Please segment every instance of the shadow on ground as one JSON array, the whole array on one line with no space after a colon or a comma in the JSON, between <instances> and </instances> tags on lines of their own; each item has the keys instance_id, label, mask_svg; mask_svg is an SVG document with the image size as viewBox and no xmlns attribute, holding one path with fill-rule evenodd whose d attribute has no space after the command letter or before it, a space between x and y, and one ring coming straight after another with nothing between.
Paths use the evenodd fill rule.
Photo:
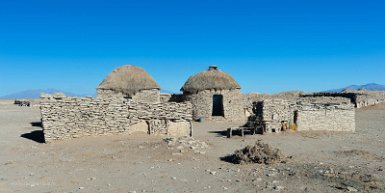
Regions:
<instances>
[{"instance_id":1,"label":"shadow on ground","mask_svg":"<svg viewBox=\"0 0 385 193\"><path fill-rule=\"evenodd\" d=\"M209 131L209 133L212 133L216 134L216 137L222 137L226 136L227 138L228 134L228 131L227 130L224 130L220 131ZM242 136L241 132L240 130L237 130L233 131L233 136ZM251 131L245 130L245 135L251 135Z\"/></svg>"},{"instance_id":2,"label":"shadow on ground","mask_svg":"<svg viewBox=\"0 0 385 193\"><path fill-rule=\"evenodd\" d=\"M216 134L216 137L220 137L227 136L227 132L228 133L226 130L221 130L223 131L209 131L209 133L213 133Z\"/></svg>"},{"instance_id":3,"label":"shadow on ground","mask_svg":"<svg viewBox=\"0 0 385 193\"><path fill-rule=\"evenodd\" d=\"M36 130L34 131L33 131L29 133L22 134L21 137L27 139L34 141L38 143L45 143L44 135L42 130Z\"/></svg>"}]
</instances>

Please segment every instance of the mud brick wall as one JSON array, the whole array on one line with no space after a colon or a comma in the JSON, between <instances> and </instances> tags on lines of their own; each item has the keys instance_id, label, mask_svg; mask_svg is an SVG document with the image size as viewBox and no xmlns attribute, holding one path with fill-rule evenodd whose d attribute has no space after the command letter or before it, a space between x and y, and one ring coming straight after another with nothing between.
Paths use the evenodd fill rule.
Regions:
<instances>
[{"instance_id":1,"label":"mud brick wall","mask_svg":"<svg viewBox=\"0 0 385 193\"><path fill-rule=\"evenodd\" d=\"M187 136L192 134L192 105L189 103L149 103L129 101L96 99L90 98L82 98L43 96L40 105L44 135L46 143L55 140L75 138L94 135L106 135L120 133L124 133L145 132L151 134L162 134L174 136Z\"/></svg>"},{"instance_id":2,"label":"mud brick wall","mask_svg":"<svg viewBox=\"0 0 385 193\"><path fill-rule=\"evenodd\" d=\"M355 132L355 112L354 105L350 104L315 104L310 103L306 104L302 104L297 106L296 117L296 122L298 131L344 131Z\"/></svg>"}]
</instances>

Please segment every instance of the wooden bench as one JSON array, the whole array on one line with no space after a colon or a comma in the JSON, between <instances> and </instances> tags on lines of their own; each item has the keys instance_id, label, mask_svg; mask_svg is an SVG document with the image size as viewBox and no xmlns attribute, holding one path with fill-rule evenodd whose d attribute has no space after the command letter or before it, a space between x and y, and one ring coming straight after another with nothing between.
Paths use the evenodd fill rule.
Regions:
<instances>
[{"instance_id":1,"label":"wooden bench","mask_svg":"<svg viewBox=\"0 0 385 193\"><path fill-rule=\"evenodd\" d=\"M227 129L227 138L231 138L233 134L233 131L237 131L241 133L240 134L243 138L245 135L245 130L250 131L251 136L252 135L255 135L256 133L256 128L244 127L231 127Z\"/></svg>"}]
</instances>

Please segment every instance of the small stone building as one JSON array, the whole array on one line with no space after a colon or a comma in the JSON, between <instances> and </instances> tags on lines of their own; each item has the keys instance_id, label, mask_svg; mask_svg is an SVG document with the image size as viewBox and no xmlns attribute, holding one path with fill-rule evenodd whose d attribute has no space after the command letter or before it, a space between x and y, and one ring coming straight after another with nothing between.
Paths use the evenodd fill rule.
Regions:
<instances>
[{"instance_id":1,"label":"small stone building","mask_svg":"<svg viewBox=\"0 0 385 193\"><path fill-rule=\"evenodd\" d=\"M242 102L242 95L240 92L241 87L230 75L220 70L215 66L210 66L208 70L199 73L189 78L182 88L184 101L190 101L193 105L193 116L195 120L204 119L213 119L240 120L245 119L245 112Z\"/></svg>"},{"instance_id":2,"label":"small stone building","mask_svg":"<svg viewBox=\"0 0 385 193\"><path fill-rule=\"evenodd\" d=\"M130 65L125 65L114 70L104 79L97 89L97 98L101 99L108 100L116 99L124 101L129 100L140 102L153 103L160 103L160 87L152 77L142 68Z\"/></svg>"}]
</instances>

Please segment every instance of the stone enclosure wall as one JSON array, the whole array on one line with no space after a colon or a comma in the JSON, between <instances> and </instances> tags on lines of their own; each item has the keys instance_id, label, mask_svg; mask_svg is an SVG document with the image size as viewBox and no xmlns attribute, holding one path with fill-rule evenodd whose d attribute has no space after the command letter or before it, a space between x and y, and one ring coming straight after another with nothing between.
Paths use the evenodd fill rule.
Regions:
<instances>
[{"instance_id":1,"label":"stone enclosure wall","mask_svg":"<svg viewBox=\"0 0 385 193\"><path fill-rule=\"evenodd\" d=\"M260 129L259 133L270 133L275 132L277 133L281 131L284 123L288 126L293 122L296 126L297 131L346 131L355 132L355 109L353 104L347 103L343 104L339 103L309 103L301 101L288 101L280 99L268 99L254 104L254 118L255 126Z\"/></svg>"},{"instance_id":2,"label":"stone enclosure wall","mask_svg":"<svg viewBox=\"0 0 385 193\"><path fill-rule=\"evenodd\" d=\"M357 91L353 90L350 90L346 91L337 93L333 92L325 92L315 93L305 94L300 97L309 98L330 98L336 102L336 100L341 100L341 98L348 100L353 104L354 104L356 108L360 108L377 104L385 102L385 91L369 91L365 90ZM332 100L331 103L333 103Z\"/></svg>"},{"instance_id":3,"label":"stone enclosure wall","mask_svg":"<svg viewBox=\"0 0 385 193\"><path fill-rule=\"evenodd\" d=\"M286 100L278 99L267 99L262 102L262 107L261 105L262 110L261 117L264 129L263 133L264 132L271 133L273 132L278 133L281 131L282 124L282 121L287 122L292 121L293 119L293 110L289 105L289 104Z\"/></svg>"},{"instance_id":4,"label":"stone enclosure wall","mask_svg":"<svg viewBox=\"0 0 385 193\"><path fill-rule=\"evenodd\" d=\"M355 132L355 110L353 104L321 104L309 103L307 104L297 105L296 118L295 122L296 122L298 131L344 131Z\"/></svg>"},{"instance_id":5,"label":"stone enclosure wall","mask_svg":"<svg viewBox=\"0 0 385 193\"><path fill-rule=\"evenodd\" d=\"M174 136L188 136L192 134L192 105L188 103L148 103L129 101L96 99L90 98L54 97L45 95L42 99L40 106L41 110L43 129L45 140L48 142L55 140L75 138L94 135L106 135L120 133L126 133L130 134L136 132L144 132L150 134L160 134Z\"/></svg>"},{"instance_id":6,"label":"stone enclosure wall","mask_svg":"<svg viewBox=\"0 0 385 193\"><path fill-rule=\"evenodd\" d=\"M356 94L356 98L355 103L357 108L360 108L377 104L385 102L385 91L356 91L355 94Z\"/></svg>"}]
</instances>

